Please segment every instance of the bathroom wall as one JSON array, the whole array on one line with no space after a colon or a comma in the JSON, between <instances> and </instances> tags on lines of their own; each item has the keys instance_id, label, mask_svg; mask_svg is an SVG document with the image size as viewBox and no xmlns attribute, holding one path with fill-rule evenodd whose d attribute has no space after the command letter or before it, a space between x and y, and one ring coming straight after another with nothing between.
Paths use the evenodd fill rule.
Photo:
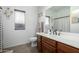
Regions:
<instances>
[{"instance_id":1,"label":"bathroom wall","mask_svg":"<svg viewBox=\"0 0 79 59\"><path fill-rule=\"evenodd\" d=\"M24 43L29 43L29 41L30 37L35 36L37 23L38 18L37 13L38 9L37 11L37 7L29 6L15 6L17 7L13 6L9 6L5 7L7 6L3 6L3 11L4 13L4 9L5 11L7 7L10 7L10 8L13 12L15 8L16 9L27 11L26 12L25 19L26 17L25 22L25 28L27 29L23 30L15 30L14 25L14 21L15 17L14 19L14 13L8 18L3 14L3 48L12 47L17 45L26 44Z\"/></svg>"}]
</instances>

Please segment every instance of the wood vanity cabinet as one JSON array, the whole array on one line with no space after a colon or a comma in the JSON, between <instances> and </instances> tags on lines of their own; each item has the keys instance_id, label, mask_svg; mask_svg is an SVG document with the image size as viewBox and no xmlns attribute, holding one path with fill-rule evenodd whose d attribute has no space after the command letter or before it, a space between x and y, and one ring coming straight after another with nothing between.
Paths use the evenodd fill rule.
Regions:
<instances>
[{"instance_id":1,"label":"wood vanity cabinet","mask_svg":"<svg viewBox=\"0 0 79 59\"><path fill-rule=\"evenodd\" d=\"M55 53L56 51L56 41L53 40L46 37L42 37L42 52L45 53Z\"/></svg>"},{"instance_id":2,"label":"wood vanity cabinet","mask_svg":"<svg viewBox=\"0 0 79 59\"><path fill-rule=\"evenodd\" d=\"M37 44L38 50L39 52L48 53L79 53L79 49L69 45L62 43L64 42L59 42L52 39L50 39L46 37L39 35L37 35Z\"/></svg>"},{"instance_id":3,"label":"wood vanity cabinet","mask_svg":"<svg viewBox=\"0 0 79 59\"><path fill-rule=\"evenodd\" d=\"M60 53L79 53L79 49L73 47L63 43L57 42L57 52Z\"/></svg>"},{"instance_id":4,"label":"wood vanity cabinet","mask_svg":"<svg viewBox=\"0 0 79 59\"><path fill-rule=\"evenodd\" d=\"M41 47L42 43L41 40L42 42L41 38L42 40L42 36L38 35L37 36L37 48L39 52L42 52L42 47L41 49L42 45Z\"/></svg>"}]
</instances>

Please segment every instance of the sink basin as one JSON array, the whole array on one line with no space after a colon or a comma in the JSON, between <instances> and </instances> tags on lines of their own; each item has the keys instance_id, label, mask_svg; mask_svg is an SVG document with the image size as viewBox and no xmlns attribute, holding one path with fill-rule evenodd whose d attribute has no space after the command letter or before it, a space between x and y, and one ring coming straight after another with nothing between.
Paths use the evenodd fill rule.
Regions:
<instances>
[{"instance_id":1,"label":"sink basin","mask_svg":"<svg viewBox=\"0 0 79 59\"><path fill-rule=\"evenodd\" d=\"M61 35L60 36L56 35L49 35L52 37L58 39L64 40L64 39L68 40L72 40L73 38L69 36Z\"/></svg>"},{"instance_id":2,"label":"sink basin","mask_svg":"<svg viewBox=\"0 0 79 59\"><path fill-rule=\"evenodd\" d=\"M65 41L63 40L68 41L72 41L70 40L75 41L73 40L77 38L74 37L66 35L62 35L62 33L60 36L51 34L44 34L45 36L52 39L52 38L58 40L60 40ZM76 41L78 41L79 42L78 40L79 40L79 39Z\"/></svg>"}]
</instances>

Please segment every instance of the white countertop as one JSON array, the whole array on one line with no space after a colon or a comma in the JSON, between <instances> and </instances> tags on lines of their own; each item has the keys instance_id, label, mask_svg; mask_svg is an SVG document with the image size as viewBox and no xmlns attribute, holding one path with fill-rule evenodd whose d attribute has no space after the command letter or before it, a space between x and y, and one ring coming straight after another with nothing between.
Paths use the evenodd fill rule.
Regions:
<instances>
[{"instance_id":1,"label":"white countertop","mask_svg":"<svg viewBox=\"0 0 79 59\"><path fill-rule=\"evenodd\" d=\"M37 35L40 35L46 37L50 39L57 40L55 41L61 42L74 47L79 48L79 37L78 39L74 37L64 35L56 36L58 35L53 35L42 33L37 33Z\"/></svg>"}]
</instances>

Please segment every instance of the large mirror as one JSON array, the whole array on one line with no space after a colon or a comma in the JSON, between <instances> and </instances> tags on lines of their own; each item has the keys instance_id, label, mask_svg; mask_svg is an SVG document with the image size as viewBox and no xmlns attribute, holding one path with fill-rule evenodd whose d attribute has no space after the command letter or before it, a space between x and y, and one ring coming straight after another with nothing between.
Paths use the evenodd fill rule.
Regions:
<instances>
[{"instance_id":1,"label":"large mirror","mask_svg":"<svg viewBox=\"0 0 79 59\"><path fill-rule=\"evenodd\" d=\"M52 7L46 10L45 14L46 18L47 16L50 18L49 21L50 26L49 24L50 29L54 29L53 30L57 29L58 31L62 30L64 32L70 32L75 33L79 33L79 27L78 29L79 25L79 9L78 11L79 7L75 7L65 6L52 6ZM77 10L77 12L73 11L76 10Z\"/></svg>"},{"instance_id":2,"label":"large mirror","mask_svg":"<svg viewBox=\"0 0 79 59\"><path fill-rule=\"evenodd\" d=\"M70 32L77 33L79 33L79 6L73 6L71 7L71 11L70 24Z\"/></svg>"}]
</instances>

